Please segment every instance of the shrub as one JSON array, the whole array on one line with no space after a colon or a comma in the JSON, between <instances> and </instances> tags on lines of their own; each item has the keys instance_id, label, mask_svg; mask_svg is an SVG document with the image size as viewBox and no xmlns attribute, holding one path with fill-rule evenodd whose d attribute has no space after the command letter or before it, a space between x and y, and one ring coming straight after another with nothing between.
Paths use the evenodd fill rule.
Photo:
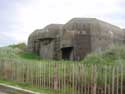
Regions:
<instances>
[{"instance_id":1,"label":"shrub","mask_svg":"<svg viewBox=\"0 0 125 94\"><path fill-rule=\"evenodd\" d=\"M119 45L121 46L114 45L116 46L112 46L111 48L104 50L106 51L96 52L92 53L87 55L83 61L84 63L91 64L110 64L121 63L122 60L122 64L125 60L125 46L123 45Z\"/></svg>"}]
</instances>

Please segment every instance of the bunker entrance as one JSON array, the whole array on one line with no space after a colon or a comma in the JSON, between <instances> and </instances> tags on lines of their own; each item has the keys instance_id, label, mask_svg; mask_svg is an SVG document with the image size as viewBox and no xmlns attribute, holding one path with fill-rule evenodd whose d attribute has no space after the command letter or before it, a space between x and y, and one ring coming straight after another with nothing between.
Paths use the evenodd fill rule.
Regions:
<instances>
[{"instance_id":1,"label":"bunker entrance","mask_svg":"<svg viewBox=\"0 0 125 94\"><path fill-rule=\"evenodd\" d=\"M73 49L73 47L66 47L61 49L62 53L62 59L66 60L70 60L71 53Z\"/></svg>"}]
</instances>

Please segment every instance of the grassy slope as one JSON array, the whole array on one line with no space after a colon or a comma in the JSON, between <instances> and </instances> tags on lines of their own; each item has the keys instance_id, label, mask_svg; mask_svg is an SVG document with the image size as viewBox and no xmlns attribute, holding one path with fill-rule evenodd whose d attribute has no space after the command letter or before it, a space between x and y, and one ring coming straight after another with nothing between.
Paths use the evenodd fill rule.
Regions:
<instances>
[{"instance_id":1,"label":"grassy slope","mask_svg":"<svg viewBox=\"0 0 125 94\"><path fill-rule=\"evenodd\" d=\"M109 64L113 65L115 64L119 64L123 63L124 65L125 59L125 46L123 45L121 46L115 46L102 52L94 53L89 54L85 59L79 62L79 63L94 64ZM32 53L23 51L23 50L18 47L3 47L5 48L0 48L0 61L3 60L16 60L16 62L23 62L21 61L28 63L28 62L41 63L48 63L48 61L44 60L40 60L40 57ZM13 85L15 84L17 86L21 86L21 87L35 91L43 92L47 92L47 94L49 94L49 92L54 92L54 91L46 89L40 89L33 87L29 85L17 83L6 81L1 80L0 82ZM73 63L73 61L51 61L49 62L54 62L58 63L62 62L66 64Z\"/></svg>"}]
</instances>

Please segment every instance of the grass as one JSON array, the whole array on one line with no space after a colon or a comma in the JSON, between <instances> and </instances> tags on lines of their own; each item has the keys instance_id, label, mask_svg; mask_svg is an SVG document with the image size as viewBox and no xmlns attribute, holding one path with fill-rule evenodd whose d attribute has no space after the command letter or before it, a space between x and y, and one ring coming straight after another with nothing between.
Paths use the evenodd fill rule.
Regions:
<instances>
[{"instance_id":1,"label":"grass","mask_svg":"<svg viewBox=\"0 0 125 94\"><path fill-rule=\"evenodd\" d=\"M14 59L21 61L22 59L24 61L25 60L29 61L27 60L34 60L39 61L40 59L41 58L37 55L33 53L26 51L23 50L18 48L5 47L1 47L3 48L0 48L0 60L4 60L2 59L7 60L13 60L11 59L15 60Z\"/></svg>"},{"instance_id":2,"label":"grass","mask_svg":"<svg viewBox=\"0 0 125 94\"><path fill-rule=\"evenodd\" d=\"M75 77L79 77L80 69L77 68L78 64L87 64L88 66L88 70L87 68L88 73L88 75L91 70L90 68L89 70L89 65L97 64L100 68L98 70L98 76L99 74L98 82L99 84L103 84L103 80L101 80L105 78L101 75L103 75L101 68L102 67L105 65L115 66L123 64L125 65L125 45L115 45L117 46L112 46L112 47L104 51L98 52L94 52L90 54L87 55L84 60L75 62L73 61L67 61L59 60L61 61L47 60L40 60L40 57L33 53L24 51L23 50L19 48L14 46L15 47L6 47L0 48L0 62L7 61L5 62L10 62L10 61L19 63L22 62L27 64L28 63L32 64L33 66L33 63L38 63L38 67L41 62L44 66L43 71L45 68L46 72L45 73L47 76L50 71L50 76L53 76L54 73L53 68L51 69L48 68L47 64L51 63L52 68L56 63L59 64L58 68L58 72L62 80L63 76L63 70L60 64L64 64L65 66L65 68L68 72L65 74L67 75L73 71L75 71ZM48 94L52 93L56 94L56 91L49 89L37 88L32 86L28 84L13 82L5 80L0 80L0 83L3 83L12 85L17 86L34 91L39 92L44 92ZM71 65L72 64L76 64L77 65L74 70ZM67 86L67 90L72 91L72 89ZM112 77L111 73L108 73L110 79ZM34 68L31 68L32 71L36 72ZM89 74L87 80L90 80L90 77ZM65 93L63 91L59 91L63 94ZM79 80L78 78L77 80ZM82 71L82 68L81 69ZM81 73L82 75L82 72ZM47 77L46 78L47 80Z\"/></svg>"},{"instance_id":3,"label":"grass","mask_svg":"<svg viewBox=\"0 0 125 94\"><path fill-rule=\"evenodd\" d=\"M120 63L125 64L125 45L117 45L113 46L111 48L107 49L104 51L98 52L94 52L90 54L88 54L84 60L81 62L84 62L86 64L104 64L102 65L107 64L105 65L109 64L108 65L120 64L122 64Z\"/></svg>"},{"instance_id":4,"label":"grass","mask_svg":"<svg viewBox=\"0 0 125 94\"><path fill-rule=\"evenodd\" d=\"M23 49L26 49L26 45L23 43L18 43L20 44L9 45L8 47L4 47L0 48L0 61L1 59L8 60L13 59L19 61L23 60L21 61L32 62L30 61L36 62L40 62L38 63L44 62L42 63L51 62L55 62L59 63L62 62L66 64L73 63L78 63L93 64L109 64L124 63L125 61L125 45L115 45L110 48L105 50L106 51L94 52L92 53L87 55L84 60L78 62L77 60L77 62L71 61L59 61L49 60L45 60L39 59L41 58L37 55L31 52L29 52Z\"/></svg>"},{"instance_id":5,"label":"grass","mask_svg":"<svg viewBox=\"0 0 125 94\"><path fill-rule=\"evenodd\" d=\"M31 52L25 52L23 51L17 54L22 58L32 60L40 60L40 57L37 55Z\"/></svg>"},{"instance_id":6,"label":"grass","mask_svg":"<svg viewBox=\"0 0 125 94\"><path fill-rule=\"evenodd\" d=\"M29 90L36 92L48 94L56 94L56 91L55 91L51 89L44 88L40 88L34 87L30 85L25 83L21 83L12 81L4 80L0 79L0 83L1 83L14 86L17 87L18 87Z\"/></svg>"},{"instance_id":7,"label":"grass","mask_svg":"<svg viewBox=\"0 0 125 94\"><path fill-rule=\"evenodd\" d=\"M73 93L73 94L77 94L78 92L73 89L69 87L62 88L61 90L56 90L45 88L40 88L34 87L28 84L15 82L6 80L0 79L0 83L1 83L5 84L10 85L21 88L33 91L34 92L38 92L44 94L71 94L72 91ZM65 88L65 92L64 90ZM75 93L75 92L76 92L77 93ZM15 93L14 92L14 94L15 94Z\"/></svg>"},{"instance_id":8,"label":"grass","mask_svg":"<svg viewBox=\"0 0 125 94\"><path fill-rule=\"evenodd\" d=\"M62 61L64 60L60 61L49 60L45 60L39 59L41 58L37 55L31 52L26 51L22 50L26 47L25 46L22 42L21 44L13 45L8 46L10 47L6 47L0 48L0 61L1 59L8 60L13 59L17 61L30 62L32 61L36 63L40 63L55 62L59 63L62 62L66 64L73 63L78 63L93 64L111 64L109 65L123 63L124 65L125 59L125 45L115 45L110 48L105 50L106 51L94 52L92 53L87 55L84 60L75 62L73 61Z\"/></svg>"},{"instance_id":9,"label":"grass","mask_svg":"<svg viewBox=\"0 0 125 94\"><path fill-rule=\"evenodd\" d=\"M24 49L22 50L26 49L26 44L24 43L19 43L17 44L9 45L8 47L15 48Z\"/></svg>"}]
</instances>

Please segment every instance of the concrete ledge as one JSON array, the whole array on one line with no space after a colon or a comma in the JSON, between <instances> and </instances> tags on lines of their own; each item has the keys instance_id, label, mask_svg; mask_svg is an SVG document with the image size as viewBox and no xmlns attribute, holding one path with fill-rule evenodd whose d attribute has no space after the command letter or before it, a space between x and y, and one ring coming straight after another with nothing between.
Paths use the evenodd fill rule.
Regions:
<instances>
[{"instance_id":1,"label":"concrete ledge","mask_svg":"<svg viewBox=\"0 0 125 94\"><path fill-rule=\"evenodd\" d=\"M40 94L42 93L35 92L28 90L17 87L13 86L0 83L0 90L1 90L7 93L20 94Z\"/></svg>"}]
</instances>

